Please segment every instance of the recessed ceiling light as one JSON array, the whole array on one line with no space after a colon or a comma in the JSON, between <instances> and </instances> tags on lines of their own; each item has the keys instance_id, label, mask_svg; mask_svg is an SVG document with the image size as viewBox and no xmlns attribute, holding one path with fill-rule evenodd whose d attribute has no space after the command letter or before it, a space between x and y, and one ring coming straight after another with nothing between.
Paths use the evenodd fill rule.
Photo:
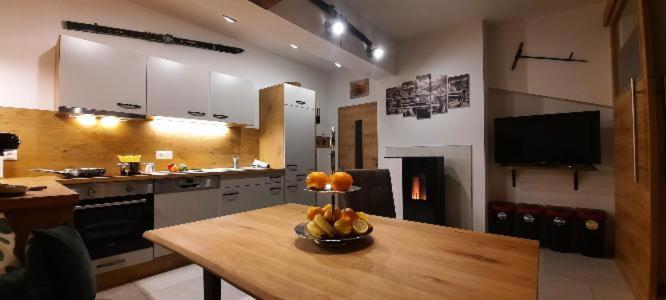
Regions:
<instances>
[{"instance_id":1,"label":"recessed ceiling light","mask_svg":"<svg viewBox=\"0 0 666 300\"><path fill-rule=\"evenodd\" d=\"M334 22L331 28L333 34L338 36L344 33L346 29L346 27L344 23L342 21L338 20Z\"/></svg>"},{"instance_id":2,"label":"recessed ceiling light","mask_svg":"<svg viewBox=\"0 0 666 300\"><path fill-rule=\"evenodd\" d=\"M372 51L372 55L374 59L378 60L382 58L384 54L384 50L381 48L377 48Z\"/></svg>"},{"instance_id":3,"label":"recessed ceiling light","mask_svg":"<svg viewBox=\"0 0 666 300\"><path fill-rule=\"evenodd\" d=\"M334 62L334 64L337 68L341 68L343 66L337 62Z\"/></svg>"},{"instance_id":4,"label":"recessed ceiling light","mask_svg":"<svg viewBox=\"0 0 666 300\"><path fill-rule=\"evenodd\" d=\"M233 23L237 22L237 20L233 18L226 15L223 15L223 18L229 23Z\"/></svg>"},{"instance_id":5,"label":"recessed ceiling light","mask_svg":"<svg viewBox=\"0 0 666 300\"><path fill-rule=\"evenodd\" d=\"M300 47L297 45L292 43L291 45L290 43L290 47L294 49L298 49Z\"/></svg>"}]
</instances>

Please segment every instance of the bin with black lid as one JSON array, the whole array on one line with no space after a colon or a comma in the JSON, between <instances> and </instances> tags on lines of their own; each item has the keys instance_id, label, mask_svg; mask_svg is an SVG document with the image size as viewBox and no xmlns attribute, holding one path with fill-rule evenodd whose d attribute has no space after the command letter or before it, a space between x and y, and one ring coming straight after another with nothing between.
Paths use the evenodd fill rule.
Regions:
<instances>
[{"instance_id":1,"label":"bin with black lid","mask_svg":"<svg viewBox=\"0 0 666 300\"><path fill-rule=\"evenodd\" d=\"M576 211L577 224L579 240L579 247L580 253L586 256L599 258L603 257L605 234L605 223L607 216L605 211L597 209L593 209L577 208Z\"/></svg>"},{"instance_id":2,"label":"bin with black lid","mask_svg":"<svg viewBox=\"0 0 666 300\"><path fill-rule=\"evenodd\" d=\"M511 236L513 235L513 219L516 206L515 203L507 202L497 201L495 202L491 202L489 206L490 208L490 221L489 232L497 234Z\"/></svg>"},{"instance_id":3,"label":"bin with black lid","mask_svg":"<svg viewBox=\"0 0 666 300\"><path fill-rule=\"evenodd\" d=\"M546 211L550 249L559 252L573 252L574 211L571 207L553 206L547 206Z\"/></svg>"},{"instance_id":4,"label":"bin with black lid","mask_svg":"<svg viewBox=\"0 0 666 300\"><path fill-rule=\"evenodd\" d=\"M535 204L520 203L516 205L515 220L515 233L517 237L535 240L540 240L540 226L543 213L543 206Z\"/></svg>"}]
</instances>

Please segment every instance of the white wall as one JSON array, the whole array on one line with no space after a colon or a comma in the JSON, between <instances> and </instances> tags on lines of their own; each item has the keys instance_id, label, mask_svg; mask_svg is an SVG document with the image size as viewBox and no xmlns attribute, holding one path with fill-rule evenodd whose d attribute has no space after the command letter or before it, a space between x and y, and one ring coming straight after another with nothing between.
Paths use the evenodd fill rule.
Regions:
<instances>
[{"instance_id":1,"label":"white wall","mask_svg":"<svg viewBox=\"0 0 666 300\"><path fill-rule=\"evenodd\" d=\"M488 87L493 88L597 104L608 106L612 106L610 30L602 25L601 18L605 3L600 3L575 8L564 12L520 20L488 24L487 45L488 50L486 58L488 74ZM585 63L575 63L544 60L520 59L515 70L510 69L520 41L525 42L523 54L535 56L568 57L570 52L574 51L574 57L589 60Z\"/></svg>"},{"instance_id":2,"label":"white wall","mask_svg":"<svg viewBox=\"0 0 666 300\"><path fill-rule=\"evenodd\" d=\"M432 34L402 41L398 45L397 76L379 80L370 79L370 95L364 98L349 100L349 81L363 79L361 76L342 70L333 74L329 86L328 102L325 107L326 122L333 125L337 123L337 107L377 101L378 105L378 132L379 168L394 168L394 162L385 158L385 147L464 145L472 145L472 168L473 230L485 231L486 183L486 174L484 112L483 35L483 23L479 20ZM394 115L386 116L385 90L390 87L397 86L405 81L414 80L416 76L424 74L437 75L441 74L454 75L471 74L471 107L452 110L446 114L435 116L431 119L421 120ZM394 191L394 198L398 216L402 216L402 195ZM392 173L392 182L401 181L400 174Z\"/></svg>"},{"instance_id":3,"label":"white wall","mask_svg":"<svg viewBox=\"0 0 666 300\"><path fill-rule=\"evenodd\" d=\"M493 119L500 117L519 116L597 110L601 113L601 164L597 165L598 171L580 171L579 191L573 190L573 175L572 171L526 169L517 171L516 182L516 188L512 187L510 168L494 165L494 137L490 135L488 146L488 158L490 162L489 175L489 201L504 201L586 208L602 209L608 213L609 217L606 233L607 240L606 247L607 251L613 249L614 198L613 145L613 112L611 108L598 105L581 103L560 99L537 96L521 93L490 89L487 106L489 117L487 124L489 131L493 133Z\"/></svg>"},{"instance_id":4,"label":"white wall","mask_svg":"<svg viewBox=\"0 0 666 300\"><path fill-rule=\"evenodd\" d=\"M204 67L217 71L253 80L257 89L286 81L299 81L305 87L316 91L318 103L323 102L323 96L327 94L328 74L296 62L289 60L210 31L158 13L126 1L102 0L95 1L77 0L24 0L20 1L0 0L0 76L0 106L30 108L51 110L54 106L55 45L59 34L70 35L150 55ZM225 44L240 47L246 50L243 54L234 55L180 46L172 46L125 38L62 30L61 24L63 20L86 22L137 30L171 34L192 39Z\"/></svg>"}]
</instances>

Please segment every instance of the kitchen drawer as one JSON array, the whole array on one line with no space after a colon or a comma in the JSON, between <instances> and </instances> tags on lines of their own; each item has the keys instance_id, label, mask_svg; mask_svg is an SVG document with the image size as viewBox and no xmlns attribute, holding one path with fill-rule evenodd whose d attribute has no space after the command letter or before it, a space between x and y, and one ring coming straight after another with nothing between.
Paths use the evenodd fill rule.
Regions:
<instances>
[{"instance_id":1,"label":"kitchen drawer","mask_svg":"<svg viewBox=\"0 0 666 300\"><path fill-rule=\"evenodd\" d=\"M285 174L285 182L290 182L305 181L307 177L307 173L308 175L311 170L309 171L287 171Z\"/></svg>"},{"instance_id":2,"label":"kitchen drawer","mask_svg":"<svg viewBox=\"0 0 666 300\"><path fill-rule=\"evenodd\" d=\"M152 260L153 258L153 247L148 248L107 257L98 259L92 261L92 266L95 274L97 274L121 268L127 267Z\"/></svg>"},{"instance_id":3,"label":"kitchen drawer","mask_svg":"<svg viewBox=\"0 0 666 300\"><path fill-rule=\"evenodd\" d=\"M266 185L266 193L268 201L268 205L271 206L277 205L284 204L284 183L272 183Z\"/></svg>"},{"instance_id":4,"label":"kitchen drawer","mask_svg":"<svg viewBox=\"0 0 666 300\"><path fill-rule=\"evenodd\" d=\"M285 182L285 203L294 203L313 206L317 204L316 203L315 193L309 192L305 190L305 181L304 180L300 181L288 182L290 181Z\"/></svg>"},{"instance_id":5,"label":"kitchen drawer","mask_svg":"<svg viewBox=\"0 0 666 300\"><path fill-rule=\"evenodd\" d=\"M228 187L239 187L244 186L261 185L266 183L266 178L262 177L252 177L254 178L250 178L228 179L222 179L221 182L221 187L225 188Z\"/></svg>"},{"instance_id":6,"label":"kitchen drawer","mask_svg":"<svg viewBox=\"0 0 666 300\"><path fill-rule=\"evenodd\" d=\"M266 184L283 183L284 181L284 175L282 174L273 174L266 177L264 178L266 179L265 182Z\"/></svg>"}]
</instances>

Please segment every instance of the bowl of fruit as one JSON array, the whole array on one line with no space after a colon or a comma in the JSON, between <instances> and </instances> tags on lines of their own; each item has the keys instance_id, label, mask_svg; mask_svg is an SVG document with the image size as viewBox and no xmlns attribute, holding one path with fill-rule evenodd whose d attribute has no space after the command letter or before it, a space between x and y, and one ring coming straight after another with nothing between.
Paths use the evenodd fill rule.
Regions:
<instances>
[{"instance_id":1,"label":"bowl of fruit","mask_svg":"<svg viewBox=\"0 0 666 300\"><path fill-rule=\"evenodd\" d=\"M301 238L314 240L316 244L325 245L344 245L350 242L367 238L373 230L373 228L368 219L368 215L362 212L356 212L349 208L342 209L334 208L330 203L323 207L310 207L307 209L306 216L307 221L299 224L294 227L295 234Z\"/></svg>"}]
</instances>

